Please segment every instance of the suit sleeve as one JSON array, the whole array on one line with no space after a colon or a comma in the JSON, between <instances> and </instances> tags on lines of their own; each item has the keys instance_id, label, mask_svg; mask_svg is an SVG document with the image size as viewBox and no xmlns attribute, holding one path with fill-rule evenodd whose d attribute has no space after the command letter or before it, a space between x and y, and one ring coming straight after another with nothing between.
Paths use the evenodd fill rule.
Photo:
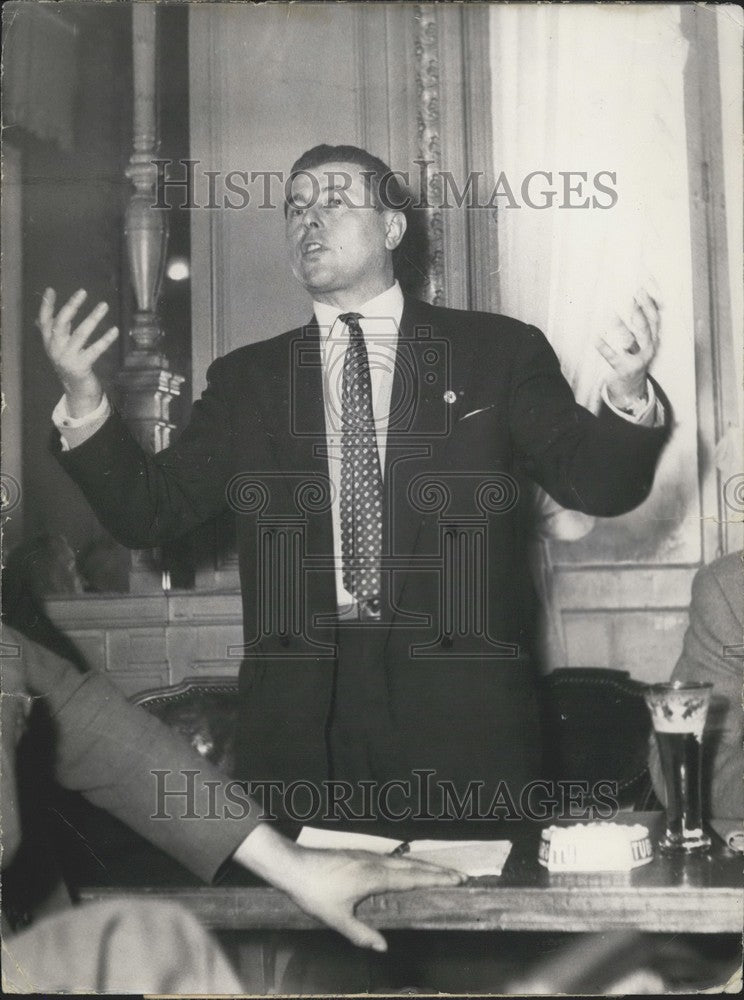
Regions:
<instances>
[{"instance_id":1,"label":"suit sleeve","mask_svg":"<svg viewBox=\"0 0 744 1000\"><path fill-rule=\"evenodd\" d=\"M542 333L534 327L525 327L516 339L510 403L510 428L517 460L527 474L564 507L595 516L615 516L636 508L648 495L652 487L657 461L668 438L671 415L669 404L660 388L654 383L655 390L665 409L665 426L651 428L636 425L615 414L605 404L597 417L576 403L571 389L561 372L557 356Z\"/></svg>"},{"instance_id":2,"label":"suit sleeve","mask_svg":"<svg viewBox=\"0 0 744 1000\"><path fill-rule=\"evenodd\" d=\"M65 788L81 792L95 806L103 808L209 883L259 821L260 807L247 797L239 799L239 805L225 797L226 776L213 767L175 733L143 709L129 703L125 697L101 672L80 673L74 666L52 652L26 640L19 639L26 683L29 689L46 700L55 728L55 768L57 778ZM168 772L164 787L181 791L193 780L193 797L175 796L158 803L155 771ZM196 771L195 778L184 778L183 771ZM167 814L167 818L152 819L157 812ZM211 789L205 782L215 782Z\"/></svg>"},{"instance_id":3,"label":"suit sleeve","mask_svg":"<svg viewBox=\"0 0 744 1000\"><path fill-rule=\"evenodd\" d=\"M61 465L78 484L103 526L121 543L131 548L147 548L178 537L225 509L225 488L231 473L231 431L221 359L211 365L207 375L207 388L193 407L190 421L175 444L152 456L137 443L118 412L114 411L99 430L81 444L62 452L57 431L53 448Z\"/></svg>"},{"instance_id":4,"label":"suit sleeve","mask_svg":"<svg viewBox=\"0 0 744 1000\"><path fill-rule=\"evenodd\" d=\"M685 636L682 653L672 673L672 680L710 682L713 686L710 709L704 733L703 754L703 788L710 815L725 818L744 817L744 717L742 713L742 643L744 628L741 615L741 598L744 581L740 557L724 559L732 573L718 577L713 566L705 567L697 574L693 583L689 626ZM661 801L665 801L664 785L656 743L652 740L649 763L654 788Z\"/></svg>"}]
</instances>

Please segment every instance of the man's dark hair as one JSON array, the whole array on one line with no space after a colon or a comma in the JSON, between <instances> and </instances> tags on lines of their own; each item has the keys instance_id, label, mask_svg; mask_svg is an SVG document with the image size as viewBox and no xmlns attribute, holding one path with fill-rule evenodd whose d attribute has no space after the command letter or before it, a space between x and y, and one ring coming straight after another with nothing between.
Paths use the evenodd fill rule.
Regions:
<instances>
[{"instance_id":1,"label":"man's dark hair","mask_svg":"<svg viewBox=\"0 0 744 1000\"><path fill-rule=\"evenodd\" d=\"M297 174L331 163L350 163L360 167L367 187L373 198L375 207L381 209L391 209L405 212L411 204L411 196L399 178L384 161L363 149L352 145L336 145L320 144L303 153L291 167L287 191L291 188L292 181Z\"/></svg>"},{"instance_id":2,"label":"man's dark hair","mask_svg":"<svg viewBox=\"0 0 744 1000\"><path fill-rule=\"evenodd\" d=\"M330 163L347 163L359 166L376 208L402 211L407 221L406 232L400 244L393 252L394 272L404 290L412 294L418 294L426 277L428 254L428 237L424 220L419 212L414 210L412 196L400 177L380 158L357 146L320 144L304 152L292 165L286 191L290 191L293 178L301 172L317 168ZM285 202L285 212L289 206Z\"/></svg>"}]
</instances>

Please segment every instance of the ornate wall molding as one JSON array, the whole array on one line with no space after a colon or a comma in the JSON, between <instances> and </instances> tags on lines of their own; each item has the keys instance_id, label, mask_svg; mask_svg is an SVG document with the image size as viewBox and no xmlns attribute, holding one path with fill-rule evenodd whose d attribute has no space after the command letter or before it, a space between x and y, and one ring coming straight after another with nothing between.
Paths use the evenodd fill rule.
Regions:
<instances>
[{"instance_id":1,"label":"ornate wall molding","mask_svg":"<svg viewBox=\"0 0 744 1000\"><path fill-rule=\"evenodd\" d=\"M415 38L414 46L417 105L417 134L419 159L427 164L426 170L421 171L421 200L426 205L429 245L427 265L427 279L424 291L425 298L433 305L443 304L445 277L443 199L441 170L442 166L440 75L439 29L434 4L417 4L413 11Z\"/></svg>"}]
</instances>

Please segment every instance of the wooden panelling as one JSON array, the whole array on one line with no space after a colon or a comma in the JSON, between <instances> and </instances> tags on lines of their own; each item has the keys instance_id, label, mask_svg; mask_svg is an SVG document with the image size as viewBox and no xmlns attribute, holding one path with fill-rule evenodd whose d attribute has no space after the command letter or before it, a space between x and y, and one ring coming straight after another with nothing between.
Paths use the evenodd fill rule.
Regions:
<instances>
[{"instance_id":1,"label":"wooden panelling","mask_svg":"<svg viewBox=\"0 0 744 1000\"><path fill-rule=\"evenodd\" d=\"M242 618L239 595L180 593L173 595L79 597L75 599L49 600L48 605L50 617L61 629L69 634L93 668L107 672L115 683L129 694L154 687L177 683L186 678L200 675L233 676L237 674L241 655L229 655L228 647L239 646L242 641Z\"/></svg>"},{"instance_id":2,"label":"wooden panelling","mask_svg":"<svg viewBox=\"0 0 744 1000\"><path fill-rule=\"evenodd\" d=\"M643 608L635 611L604 611L594 609L577 613L563 611L563 622L568 662L573 666L610 666L615 669L628 671L634 678L649 683L667 680L680 653L688 619L687 609L673 610L652 610Z\"/></svg>"},{"instance_id":3,"label":"wooden panelling","mask_svg":"<svg viewBox=\"0 0 744 1000\"><path fill-rule=\"evenodd\" d=\"M116 685L127 697L131 697L144 691L169 686L171 682L170 676L162 673L154 674L148 672L147 667L143 666L128 673L119 671L112 673L111 678Z\"/></svg>"},{"instance_id":4,"label":"wooden panelling","mask_svg":"<svg viewBox=\"0 0 744 1000\"><path fill-rule=\"evenodd\" d=\"M553 624L559 634L549 633L543 653L546 669L564 666L600 666L629 671L638 680L650 682L668 679L680 653L687 624L691 588L696 566L625 565L610 567L556 567L553 574L552 589Z\"/></svg>"},{"instance_id":5,"label":"wooden panelling","mask_svg":"<svg viewBox=\"0 0 744 1000\"><path fill-rule=\"evenodd\" d=\"M274 171L286 176L292 163L303 151L319 143L360 143L368 126L360 111L359 14L355 5L263 5L201 4L190 7L191 115L191 158L200 161L196 169L197 204L208 203L206 170L217 171L216 200L222 207L226 176L232 171L247 173L251 202L242 208L196 208L192 210L193 385L197 395L202 391L207 367L214 358L244 344L270 338L309 319L311 303L291 276L284 244L283 180L269 178L271 199L265 203L262 178L250 182L250 174Z\"/></svg>"},{"instance_id":6,"label":"wooden panelling","mask_svg":"<svg viewBox=\"0 0 744 1000\"><path fill-rule=\"evenodd\" d=\"M599 567L588 567L574 570L567 567L558 567L555 571L554 587L555 597L563 609L574 613L591 609L610 611L617 609L669 608L687 608L690 596L691 582L696 567L661 567L649 566Z\"/></svg>"}]
</instances>

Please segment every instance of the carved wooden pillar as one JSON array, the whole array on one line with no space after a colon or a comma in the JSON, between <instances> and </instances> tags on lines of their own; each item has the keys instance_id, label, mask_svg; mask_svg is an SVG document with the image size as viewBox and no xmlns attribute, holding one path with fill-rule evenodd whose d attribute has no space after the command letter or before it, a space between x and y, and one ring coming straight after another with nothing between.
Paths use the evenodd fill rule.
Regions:
<instances>
[{"instance_id":1,"label":"carved wooden pillar","mask_svg":"<svg viewBox=\"0 0 744 1000\"><path fill-rule=\"evenodd\" d=\"M167 447L174 426L170 421L170 403L180 393L183 377L171 371L168 360L161 352L162 331L157 310L165 262L167 239L167 220L164 209L155 209L157 168L152 162L157 154L156 59L157 4L135 2L132 6L134 106L133 123L133 150L126 172L134 187L125 215L125 232L135 304L123 368L117 377L122 412L131 430L146 449L155 452ZM151 556L134 554L129 585L134 592L152 591L168 584Z\"/></svg>"},{"instance_id":2,"label":"carved wooden pillar","mask_svg":"<svg viewBox=\"0 0 744 1000\"><path fill-rule=\"evenodd\" d=\"M118 377L125 416L143 445L154 451L167 446L173 425L169 421L170 401L179 394L183 378L169 370L168 359L159 351L162 334L157 309L164 267L167 241L167 221L164 210L155 208L157 168L152 161L157 154L156 113L156 50L157 4L136 3L132 5L134 102L133 151L126 173L134 187L126 212L125 231L132 284L136 302L123 370Z\"/></svg>"}]
</instances>

